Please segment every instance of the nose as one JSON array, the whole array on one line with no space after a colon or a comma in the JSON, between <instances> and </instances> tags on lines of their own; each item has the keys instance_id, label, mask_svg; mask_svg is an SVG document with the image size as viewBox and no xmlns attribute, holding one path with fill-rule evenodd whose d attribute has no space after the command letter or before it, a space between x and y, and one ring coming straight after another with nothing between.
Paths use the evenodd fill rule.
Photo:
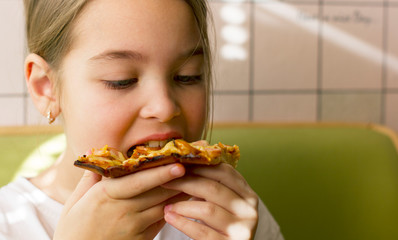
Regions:
<instances>
[{"instance_id":1,"label":"nose","mask_svg":"<svg viewBox=\"0 0 398 240\"><path fill-rule=\"evenodd\" d=\"M158 84L154 84L146 89L147 94L144 100L143 105L140 112L141 117L147 119L156 119L161 122L167 122L181 114L181 110L176 95L172 90L171 86L168 86L168 84L164 83L159 84L159 81Z\"/></svg>"}]
</instances>

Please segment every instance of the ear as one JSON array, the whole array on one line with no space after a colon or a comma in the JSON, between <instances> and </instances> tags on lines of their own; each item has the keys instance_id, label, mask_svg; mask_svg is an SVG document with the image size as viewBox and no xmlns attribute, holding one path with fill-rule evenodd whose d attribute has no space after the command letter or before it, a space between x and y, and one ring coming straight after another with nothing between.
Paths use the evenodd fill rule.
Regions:
<instances>
[{"instance_id":1,"label":"ear","mask_svg":"<svg viewBox=\"0 0 398 240\"><path fill-rule=\"evenodd\" d=\"M25 77L27 85L28 90L30 94L34 104L39 111L43 116L47 116L48 111L51 111L51 117L56 118L60 113L59 100L57 96L54 87L54 75L49 65L43 58L36 54L30 54L26 57L25 64Z\"/></svg>"}]
</instances>

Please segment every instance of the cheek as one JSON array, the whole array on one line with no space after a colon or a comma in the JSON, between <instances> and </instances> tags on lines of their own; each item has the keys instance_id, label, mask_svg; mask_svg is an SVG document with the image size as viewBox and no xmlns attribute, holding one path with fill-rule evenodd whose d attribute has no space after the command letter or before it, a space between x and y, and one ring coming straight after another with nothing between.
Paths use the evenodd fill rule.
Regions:
<instances>
[{"instance_id":1,"label":"cheek","mask_svg":"<svg viewBox=\"0 0 398 240\"><path fill-rule=\"evenodd\" d=\"M63 98L63 109L65 132L67 136L70 147L76 155L80 155L93 147L99 148L106 144L108 144L114 147L118 147L122 138L126 120L124 117L127 115L122 113L126 108L116 102L116 98L111 98L93 88L71 88L65 87Z\"/></svg>"},{"instance_id":2,"label":"cheek","mask_svg":"<svg viewBox=\"0 0 398 240\"><path fill-rule=\"evenodd\" d=\"M122 105L119 96L104 90L104 86L97 81L91 79L85 71L84 64L78 61L84 57L70 55L70 57L65 59L62 74L60 105L63 117L63 123L68 142L68 148L76 155L84 154L87 150L93 147L99 148L106 144L112 145L117 148L127 121L125 111L127 107Z\"/></svg>"},{"instance_id":3,"label":"cheek","mask_svg":"<svg viewBox=\"0 0 398 240\"><path fill-rule=\"evenodd\" d=\"M185 117L187 121L187 125L189 136L187 140L192 141L200 139L202 137L202 133L205 126L207 109L206 98L206 94L204 90L198 93L188 95L185 101L183 101L183 110Z\"/></svg>"},{"instance_id":4,"label":"cheek","mask_svg":"<svg viewBox=\"0 0 398 240\"><path fill-rule=\"evenodd\" d=\"M82 95L79 91L75 91L73 95L79 98L78 102L75 97L65 93L64 97L65 103L62 110L63 111L64 125L65 131L70 147L74 150L75 154L80 154L92 147L98 147L96 143L92 142L96 139L104 138L105 132L98 130L102 128L100 128L101 120L103 123L106 119L97 116L102 113L96 110L102 109L97 107L91 103L92 99L91 99L86 95Z\"/></svg>"}]
</instances>

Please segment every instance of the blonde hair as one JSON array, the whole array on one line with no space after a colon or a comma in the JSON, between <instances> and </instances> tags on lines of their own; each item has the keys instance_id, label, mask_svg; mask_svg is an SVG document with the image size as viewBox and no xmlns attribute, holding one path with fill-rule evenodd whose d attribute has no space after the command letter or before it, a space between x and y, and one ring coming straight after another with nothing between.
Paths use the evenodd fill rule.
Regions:
<instances>
[{"instance_id":1,"label":"blonde hair","mask_svg":"<svg viewBox=\"0 0 398 240\"><path fill-rule=\"evenodd\" d=\"M208 23L213 23L212 15L211 15L207 0L185 0L186 3L191 6L197 23L200 34L201 43L203 48L204 54L204 73L206 81L207 105L206 120L205 127L202 138L205 139L210 131L210 139L213 120L213 96L212 92L213 88L213 74L212 69L213 61L212 50L210 41L209 36L209 29L212 29L213 24L209 25Z\"/></svg>"},{"instance_id":2,"label":"blonde hair","mask_svg":"<svg viewBox=\"0 0 398 240\"><path fill-rule=\"evenodd\" d=\"M88 1L84 0L24 0L26 21L26 33L29 52L37 54L47 61L47 62L52 68L57 69L60 67L61 61L65 55L70 49L72 41L71 36L73 21L81 11Z\"/></svg>"},{"instance_id":3,"label":"blonde hair","mask_svg":"<svg viewBox=\"0 0 398 240\"><path fill-rule=\"evenodd\" d=\"M62 60L72 47L72 33L75 20L90 0L24 0L26 23L26 33L29 52L37 54L43 58L55 72L59 71L62 64ZM212 21L210 11L208 5L207 0L184 0L191 8L195 17L200 33L200 38L204 53L204 77L206 81L207 103L207 108L206 125L204 133L205 138L211 121L212 97L212 57L208 31L208 21ZM60 93L61 80L56 77L53 83L56 91Z\"/></svg>"}]
</instances>

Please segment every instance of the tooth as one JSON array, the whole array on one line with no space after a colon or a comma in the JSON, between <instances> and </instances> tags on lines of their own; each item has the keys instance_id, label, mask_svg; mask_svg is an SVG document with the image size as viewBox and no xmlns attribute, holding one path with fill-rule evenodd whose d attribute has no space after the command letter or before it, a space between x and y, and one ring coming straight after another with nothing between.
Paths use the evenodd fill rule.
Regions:
<instances>
[{"instance_id":1,"label":"tooth","mask_svg":"<svg viewBox=\"0 0 398 240\"><path fill-rule=\"evenodd\" d=\"M147 144L148 147L162 147L166 145L167 141L168 140L165 140L161 141L149 141Z\"/></svg>"},{"instance_id":2,"label":"tooth","mask_svg":"<svg viewBox=\"0 0 398 240\"><path fill-rule=\"evenodd\" d=\"M159 145L159 141L149 141L148 144L149 147L158 147Z\"/></svg>"}]
</instances>

